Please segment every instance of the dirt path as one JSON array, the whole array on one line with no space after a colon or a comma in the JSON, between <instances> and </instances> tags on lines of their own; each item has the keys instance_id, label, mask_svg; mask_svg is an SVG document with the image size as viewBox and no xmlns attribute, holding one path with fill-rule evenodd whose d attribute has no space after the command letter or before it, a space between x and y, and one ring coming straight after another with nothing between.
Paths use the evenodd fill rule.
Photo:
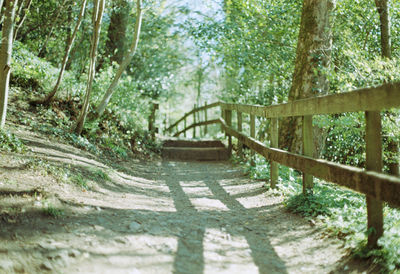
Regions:
<instances>
[{"instance_id":1,"label":"dirt path","mask_svg":"<svg viewBox=\"0 0 400 274\"><path fill-rule=\"evenodd\" d=\"M3 153L0 164L1 223L0 240L0 273L208 273L358 273L366 270L361 265L347 262L338 241L321 237L321 232L305 220L285 211L281 199L265 192L261 182L249 180L240 169L224 162L173 162L161 161L143 162L136 160L106 164L100 159L69 146L54 143L34 134L22 132L21 136L29 143L32 149L30 156L85 173L91 190L85 191L75 185L55 182L54 176L46 175L31 166L26 158ZM50 218L42 214L42 207L47 202L62 210L62 217ZM98 176L98 170L102 170L107 176Z\"/></svg>"}]
</instances>

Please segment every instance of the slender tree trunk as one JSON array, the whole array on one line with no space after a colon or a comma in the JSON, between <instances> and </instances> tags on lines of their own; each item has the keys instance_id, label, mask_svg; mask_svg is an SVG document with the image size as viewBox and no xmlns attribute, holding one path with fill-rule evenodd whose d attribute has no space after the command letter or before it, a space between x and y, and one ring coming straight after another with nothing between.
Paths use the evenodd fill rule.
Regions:
<instances>
[{"instance_id":1,"label":"slender tree trunk","mask_svg":"<svg viewBox=\"0 0 400 274\"><path fill-rule=\"evenodd\" d=\"M63 1L58 8L56 15L52 22L49 33L45 39L45 41L41 47L40 52L39 50L38 57L39 57L43 58L47 47L47 45L51 37L55 27L62 12L64 8L65 4L67 0L63 0Z\"/></svg>"},{"instance_id":2,"label":"slender tree trunk","mask_svg":"<svg viewBox=\"0 0 400 274\"><path fill-rule=\"evenodd\" d=\"M32 2L32 0L25 0L21 5L21 9L18 13L20 18L17 24L16 25L14 32L13 40L16 40L17 35L19 30L23 24L26 18Z\"/></svg>"},{"instance_id":3,"label":"slender tree trunk","mask_svg":"<svg viewBox=\"0 0 400 274\"><path fill-rule=\"evenodd\" d=\"M87 2L87 0L83 0L81 8L73 33L68 42L66 49L61 66L60 72L56 83L51 93L50 93L42 100L37 101L37 103L43 103L47 104L51 102L56 94L62 81L67 63L70 55L71 50L82 21L84 15Z\"/></svg>"},{"instance_id":4,"label":"slender tree trunk","mask_svg":"<svg viewBox=\"0 0 400 274\"><path fill-rule=\"evenodd\" d=\"M90 54L90 64L87 85L86 94L83 106L81 112L74 129L75 133L79 135L82 133L83 128L87 114L89 106L90 96L95 75L95 67L97 52L99 41L100 36L101 24L105 6L105 0L94 0L94 4L93 17L92 19L93 23L93 33Z\"/></svg>"},{"instance_id":5,"label":"slender tree trunk","mask_svg":"<svg viewBox=\"0 0 400 274\"><path fill-rule=\"evenodd\" d=\"M383 58L392 59L391 52L391 39L390 28L389 5L389 0L375 0L375 2L380 19L380 25L381 35L380 39L381 43L381 54ZM389 169L389 173L394 175L399 176L399 146L397 141L389 137L388 142L388 150L390 154L389 159L388 167ZM392 112L389 112L388 115L392 116L396 115Z\"/></svg>"},{"instance_id":6,"label":"slender tree trunk","mask_svg":"<svg viewBox=\"0 0 400 274\"><path fill-rule=\"evenodd\" d=\"M297 47L295 66L291 88L289 92L289 101L315 96L322 93L326 93L329 88L325 70L329 65L331 58L332 39L331 30L332 12L335 6L335 0L304 0L303 5L300 29ZM293 152L298 153L302 153L302 118L295 118L283 120L281 131L282 129L280 144Z\"/></svg>"},{"instance_id":7,"label":"slender tree trunk","mask_svg":"<svg viewBox=\"0 0 400 274\"><path fill-rule=\"evenodd\" d=\"M135 29L133 41L129 49L126 53L122 62L119 67L117 72L112 82L106 92L101 102L98 106L95 111L95 117L100 117L104 112L116 88L120 78L127 67L130 63L136 51L138 45L140 34L141 25L142 19L142 9L141 4L142 0L137 0L137 7L136 16Z\"/></svg>"},{"instance_id":8,"label":"slender tree trunk","mask_svg":"<svg viewBox=\"0 0 400 274\"><path fill-rule=\"evenodd\" d=\"M391 43L390 26L389 11L388 4L388 0L375 0L375 2L380 19L381 39L381 44L382 56L391 59Z\"/></svg>"},{"instance_id":9,"label":"slender tree trunk","mask_svg":"<svg viewBox=\"0 0 400 274\"><path fill-rule=\"evenodd\" d=\"M83 22L82 28L80 33L82 34L80 38L77 42L74 47L71 48L71 51L69 55L70 56L68 59L65 70L70 70L75 56L76 56L76 51L77 51L79 47L76 45L82 45L87 37L83 34L85 34L87 30L86 31L87 24L84 23L88 13L85 13L83 18L82 19L82 24ZM78 33L77 36L78 38Z\"/></svg>"},{"instance_id":10,"label":"slender tree trunk","mask_svg":"<svg viewBox=\"0 0 400 274\"><path fill-rule=\"evenodd\" d=\"M4 1L2 0L0 0L0 23L2 23L3 17L3 9L2 9Z\"/></svg>"},{"instance_id":11,"label":"slender tree trunk","mask_svg":"<svg viewBox=\"0 0 400 274\"><path fill-rule=\"evenodd\" d=\"M18 0L5 0L5 9L4 16L5 16L3 24L1 45L0 54L0 106L0 128L3 128L5 124L7 110L9 83L11 65L11 61L13 42L13 34L15 17L16 9L18 4Z\"/></svg>"}]
</instances>

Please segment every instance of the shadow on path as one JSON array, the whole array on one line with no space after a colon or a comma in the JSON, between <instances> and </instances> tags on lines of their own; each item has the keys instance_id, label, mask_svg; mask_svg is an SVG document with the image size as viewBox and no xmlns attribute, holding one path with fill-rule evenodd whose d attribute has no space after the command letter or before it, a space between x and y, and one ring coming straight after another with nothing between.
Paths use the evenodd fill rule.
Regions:
<instances>
[{"instance_id":1,"label":"shadow on path","mask_svg":"<svg viewBox=\"0 0 400 274\"><path fill-rule=\"evenodd\" d=\"M255 209L247 209L240 203L229 195L229 193L221 186L219 181L226 179L221 171L217 176L210 170L206 170L194 176L193 180L206 186L212 193L212 198L216 199L222 202L229 210L220 212L214 214L211 212L202 212L195 209L188 196L181 185L186 183L191 170L187 170L188 173L182 174L182 166L175 167L168 162L163 163L164 168L169 169L174 168L177 172L169 171L175 175L165 178L165 182L169 188L178 214L181 212L192 215L198 220L196 223L185 226L183 233L184 237L180 237L178 241L178 248L175 259L174 266L175 273L203 273L204 269L204 249L203 245L205 230L209 227L223 227L227 228L227 232L232 235L239 235L244 236L251 251L251 256L260 273L287 273L284 263L274 251L265 233L260 232L258 227L252 227L251 220L257 218ZM220 223L218 225L212 224L212 219ZM245 223L249 223L244 227L238 227Z\"/></svg>"}]
</instances>

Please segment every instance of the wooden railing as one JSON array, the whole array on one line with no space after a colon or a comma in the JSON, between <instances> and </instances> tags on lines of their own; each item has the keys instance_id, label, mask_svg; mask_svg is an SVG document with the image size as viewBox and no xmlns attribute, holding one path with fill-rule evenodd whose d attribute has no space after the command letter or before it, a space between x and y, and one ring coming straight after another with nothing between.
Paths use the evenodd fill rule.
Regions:
<instances>
[{"instance_id":1,"label":"wooden railing","mask_svg":"<svg viewBox=\"0 0 400 274\"><path fill-rule=\"evenodd\" d=\"M396 83L342 93L294 101L289 103L269 106L234 104L219 102L196 108L186 114L179 120L168 128L169 133L177 128L180 122L185 121L184 129L176 130L175 137L185 132L189 129L211 124L218 123L229 138L229 146L232 147L232 136L238 139L239 154L243 144L263 156L270 161L270 184L273 189L278 181L278 163L303 172L303 193L312 192L313 184L313 176L349 188L367 196L368 228L370 232L368 240L369 247L376 246L378 238L383 235L383 201L394 207L400 207L400 178L382 173L382 136L380 111L387 109L400 107L400 83ZM366 169L344 165L312 157L314 153L312 123L313 115L346 113L364 111L366 123ZM278 148L278 131L279 118L301 116L303 123L303 155L294 154ZM271 142L269 146L255 139L255 116L270 119L269 137ZM221 107L221 115L218 119L208 120L201 122L196 121L196 114L202 111L206 113L209 108ZM250 114L250 137L242 132L243 113ZM232 111L237 111L237 129L232 128ZM194 115L193 122L190 126L186 126L186 120L190 115Z\"/></svg>"}]
</instances>

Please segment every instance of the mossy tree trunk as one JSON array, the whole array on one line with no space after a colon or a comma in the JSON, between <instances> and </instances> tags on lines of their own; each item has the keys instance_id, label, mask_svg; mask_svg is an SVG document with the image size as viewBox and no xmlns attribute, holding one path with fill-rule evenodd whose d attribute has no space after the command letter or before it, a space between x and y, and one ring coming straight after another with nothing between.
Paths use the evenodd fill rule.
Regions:
<instances>
[{"instance_id":1,"label":"mossy tree trunk","mask_svg":"<svg viewBox=\"0 0 400 274\"><path fill-rule=\"evenodd\" d=\"M4 128L6 117L8 100L9 84L11 64L11 60L13 44L13 34L15 18L16 10L18 4L18 0L6 0L5 3L4 20L3 24L1 45L0 54L0 119L0 128Z\"/></svg>"},{"instance_id":2,"label":"mossy tree trunk","mask_svg":"<svg viewBox=\"0 0 400 274\"><path fill-rule=\"evenodd\" d=\"M82 133L83 128L86 118L89 106L90 96L95 75L95 66L98 46L100 37L101 25L102 20L104 12L105 4L105 0L94 0L94 4L92 20L93 24L93 33L90 52L90 62L87 85L86 93L83 106L81 112L74 129L75 133L79 135Z\"/></svg>"},{"instance_id":3,"label":"mossy tree trunk","mask_svg":"<svg viewBox=\"0 0 400 274\"><path fill-rule=\"evenodd\" d=\"M292 80L292 85L289 94L289 101L293 101L326 93L329 88L328 82L326 74L328 70L331 58L332 38L331 32L332 26L332 12L335 6L335 0L304 0L296 55L295 68ZM281 125L281 134L280 146L287 148L290 151L301 154L302 150L302 118L294 118L284 120Z\"/></svg>"},{"instance_id":4,"label":"mossy tree trunk","mask_svg":"<svg viewBox=\"0 0 400 274\"><path fill-rule=\"evenodd\" d=\"M124 0L114 0L112 6L112 11L110 19L110 24L107 33L107 37L105 53L106 57L110 57L110 62L116 62L119 64L121 64L123 60L127 45L126 44L126 33L129 20L129 15L131 7L128 1Z\"/></svg>"}]
</instances>

